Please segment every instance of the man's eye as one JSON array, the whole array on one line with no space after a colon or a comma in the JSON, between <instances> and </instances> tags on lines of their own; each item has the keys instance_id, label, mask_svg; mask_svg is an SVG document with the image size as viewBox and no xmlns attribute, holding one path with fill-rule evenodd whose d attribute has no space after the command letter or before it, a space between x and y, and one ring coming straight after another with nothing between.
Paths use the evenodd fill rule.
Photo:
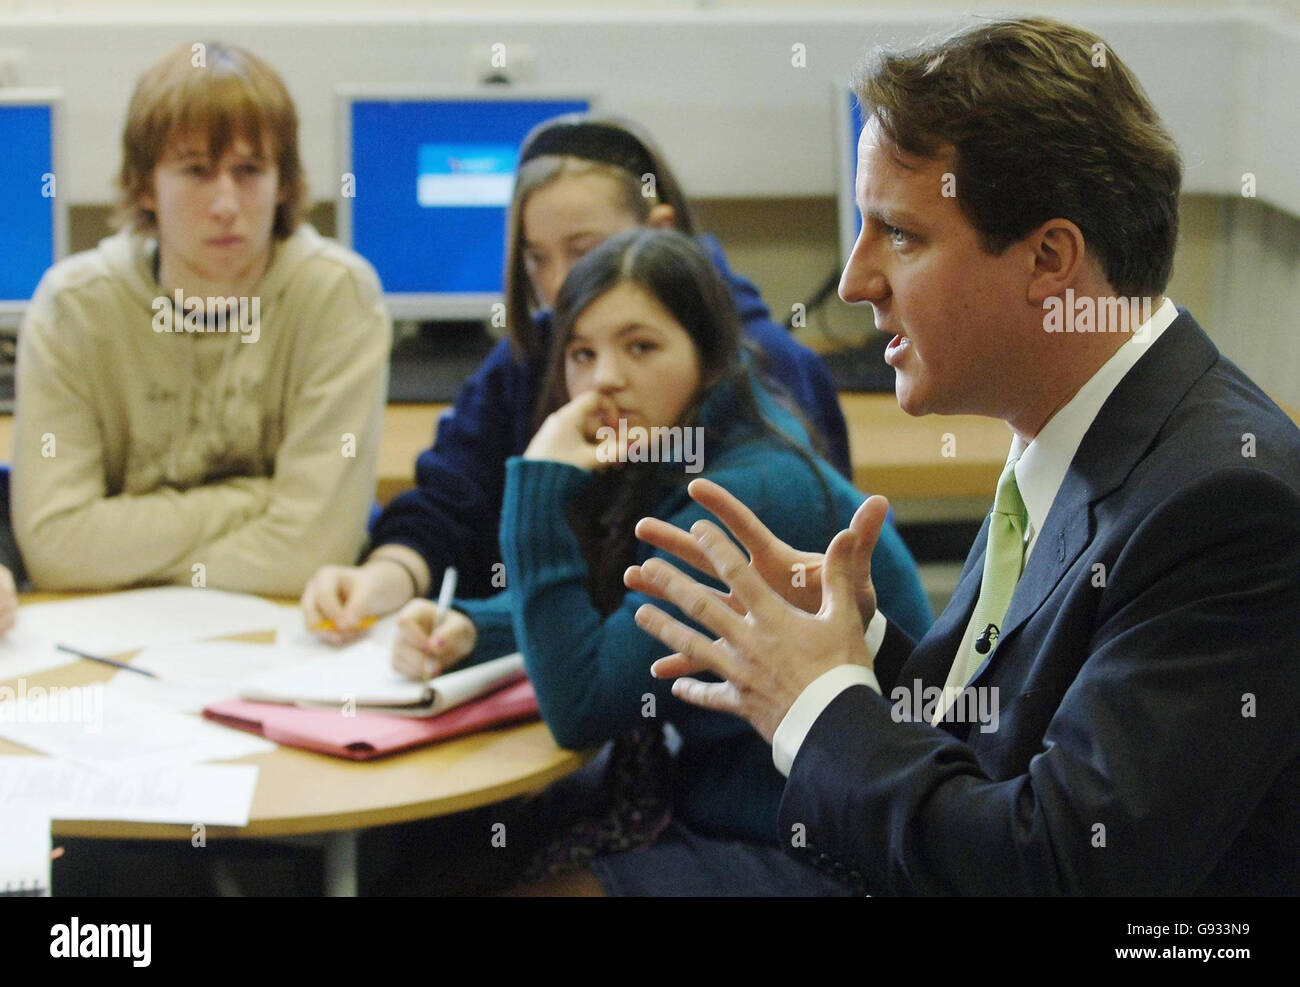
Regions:
<instances>
[{"instance_id":1,"label":"man's eye","mask_svg":"<svg viewBox=\"0 0 1300 987\"><path fill-rule=\"evenodd\" d=\"M884 229L887 235L894 244L900 246L912 239L911 233L895 226L885 225Z\"/></svg>"}]
</instances>

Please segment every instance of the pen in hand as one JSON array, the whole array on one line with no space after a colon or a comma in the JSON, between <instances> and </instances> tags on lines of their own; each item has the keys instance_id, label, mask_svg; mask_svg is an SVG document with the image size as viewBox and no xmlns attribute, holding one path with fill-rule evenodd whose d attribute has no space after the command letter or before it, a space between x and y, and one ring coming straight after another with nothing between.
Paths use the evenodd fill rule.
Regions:
<instances>
[{"instance_id":1,"label":"pen in hand","mask_svg":"<svg viewBox=\"0 0 1300 987\"><path fill-rule=\"evenodd\" d=\"M458 579L458 574L455 567L449 566L445 569L439 594L433 630L435 636L439 626L448 614L455 591ZM431 680L426 678L426 682Z\"/></svg>"}]
</instances>

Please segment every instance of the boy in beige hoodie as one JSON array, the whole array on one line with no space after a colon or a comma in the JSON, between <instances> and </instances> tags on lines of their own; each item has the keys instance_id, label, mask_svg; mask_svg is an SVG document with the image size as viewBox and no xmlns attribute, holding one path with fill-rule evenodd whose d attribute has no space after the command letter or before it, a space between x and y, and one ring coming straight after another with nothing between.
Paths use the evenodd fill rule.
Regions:
<instances>
[{"instance_id":1,"label":"boy in beige hoodie","mask_svg":"<svg viewBox=\"0 0 1300 987\"><path fill-rule=\"evenodd\" d=\"M138 83L127 115L120 182L126 222L122 232L52 267L39 285L20 332L12 503L15 532L32 582L41 589L95 589L143 583L181 583L295 597L319 565L353 562L363 543L382 423L391 327L375 272L363 259L298 222L306 187L298 157L296 112L283 83L265 63L241 49L211 44L181 45L149 69Z\"/></svg>"}]
</instances>

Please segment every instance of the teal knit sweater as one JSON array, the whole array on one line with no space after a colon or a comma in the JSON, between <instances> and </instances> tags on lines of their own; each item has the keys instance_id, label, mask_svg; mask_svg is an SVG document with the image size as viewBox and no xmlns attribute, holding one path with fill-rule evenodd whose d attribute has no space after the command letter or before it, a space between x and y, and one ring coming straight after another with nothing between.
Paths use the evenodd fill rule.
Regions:
<instances>
[{"instance_id":1,"label":"teal knit sweater","mask_svg":"<svg viewBox=\"0 0 1300 987\"><path fill-rule=\"evenodd\" d=\"M674 794L675 815L697 832L774 842L784 779L773 766L769 745L741 718L695 708L672 697L669 682L653 679L648 666L668 649L635 626L634 612L651 598L628 591L617 611L605 616L593 605L588 589L588 567L566 518L566 507L593 475L569 464L509 458L500 536L508 588L493 598L457 601L456 607L473 618L479 633L471 664L520 649L537 694L542 715L559 745L573 750L595 746L640 723L653 695L654 714L673 724L682 737ZM823 551L831 534L846 526L864 496L819 458L814 465L770 435L724 435L705 450L703 474L735 494L782 540L801 550ZM887 523L872 560L872 574L883 613L918 640L932 621L913 560L893 526ZM650 513L683 529L709 515L687 496L684 484L672 488ZM807 441L795 419L764 396L759 399L764 414L790 436ZM722 398L706 404L700 421L726 422L728 409ZM659 553L641 545L638 562ZM697 578L705 577L675 559L669 560Z\"/></svg>"}]
</instances>

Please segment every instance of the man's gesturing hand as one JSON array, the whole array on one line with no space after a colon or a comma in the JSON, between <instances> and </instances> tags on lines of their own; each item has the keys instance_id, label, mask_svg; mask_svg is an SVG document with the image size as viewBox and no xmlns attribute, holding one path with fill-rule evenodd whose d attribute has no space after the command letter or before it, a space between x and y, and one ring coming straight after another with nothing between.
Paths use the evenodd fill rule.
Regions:
<instances>
[{"instance_id":1,"label":"man's gesturing hand","mask_svg":"<svg viewBox=\"0 0 1300 987\"><path fill-rule=\"evenodd\" d=\"M636 617L638 625L677 652L651 666L656 677L676 677L709 670L726 680L718 684L684 677L673 685L674 696L702 707L743 715L769 742L785 714L805 687L826 671L841 664L872 664L863 640L865 615L859 611L858 587L869 584L869 561L888 508L883 498L873 497L859 510L850 529L837 534L828 549L821 571L821 606L813 615L788 602L715 524L701 520L690 531L701 570L714 572L731 592L728 600L658 558L626 570L626 585L674 604L686 615L719 636L713 641L649 604L639 608Z\"/></svg>"},{"instance_id":2,"label":"man's gesturing hand","mask_svg":"<svg viewBox=\"0 0 1300 987\"><path fill-rule=\"evenodd\" d=\"M776 537L748 507L721 486L702 477L693 481L688 488L691 498L716 516L748 552L751 566L766 583L792 605L809 612L817 612L822 603L821 574L824 558L823 554L797 550ZM696 569L719 578L692 534L656 518L644 518L637 524L636 533L639 539L665 552L675 555ZM864 626L876 610L876 598L870 576L870 558L882 521L875 517L876 507L868 509L865 503L858 509L849 528L863 536L860 544L865 546L864 558L855 559L855 570L866 574L854 587ZM740 613L745 612L733 594L725 598L730 607ZM881 519L889 507L883 498L874 498L884 504Z\"/></svg>"}]
</instances>

